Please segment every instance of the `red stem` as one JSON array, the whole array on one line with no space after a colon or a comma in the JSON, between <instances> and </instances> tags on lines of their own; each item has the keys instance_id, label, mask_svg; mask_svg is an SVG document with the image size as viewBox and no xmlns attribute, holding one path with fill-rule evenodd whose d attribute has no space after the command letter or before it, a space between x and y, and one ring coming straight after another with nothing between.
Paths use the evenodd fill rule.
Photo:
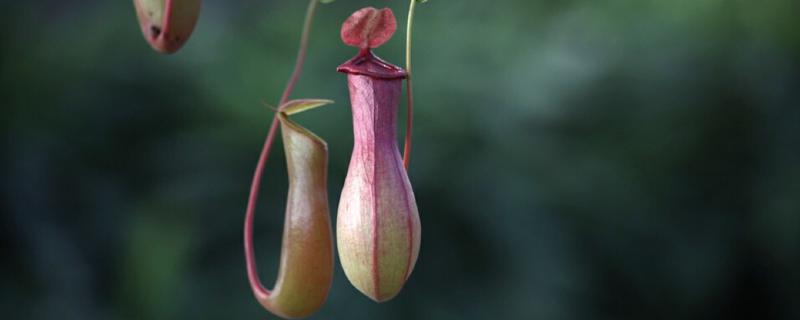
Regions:
<instances>
[{"instance_id":1,"label":"red stem","mask_svg":"<svg viewBox=\"0 0 800 320\"><path fill-rule=\"evenodd\" d=\"M410 0L406 28L406 61L407 83L407 88L406 92L407 96L407 121L404 146L403 161L404 167L408 170L410 162L411 143L412 139L413 115L413 97L412 74L411 48L412 44L413 24L415 9L418 0Z\"/></svg>"},{"instance_id":2,"label":"red stem","mask_svg":"<svg viewBox=\"0 0 800 320\"><path fill-rule=\"evenodd\" d=\"M407 119L404 146L403 161L404 167L408 170L410 162L410 156L412 141L413 114L413 99L412 80L410 72L407 78L406 98L407 96Z\"/></svg>"},{"instance_id":3,"label":"red stem","mask_svg":"<svg viewBox=\"0 0 800 320\"><path fill-rule=\"evenodd\" d=\"M270 153L277 129L278 119L276 114L273 119L255 170L251 185L244 226L244 245L248 279L252 290L259 300L265 299L270 295L270 291L263 286L258 275L253 244L253 223L257 200L260 187L262 174ZM278 105L278 111L280 111L288 100L302 72L304 61L306 56L312 20L319 0L310 0L307 10L298 52L293 72L288 82Z\"/></svg>"}]
</instances>

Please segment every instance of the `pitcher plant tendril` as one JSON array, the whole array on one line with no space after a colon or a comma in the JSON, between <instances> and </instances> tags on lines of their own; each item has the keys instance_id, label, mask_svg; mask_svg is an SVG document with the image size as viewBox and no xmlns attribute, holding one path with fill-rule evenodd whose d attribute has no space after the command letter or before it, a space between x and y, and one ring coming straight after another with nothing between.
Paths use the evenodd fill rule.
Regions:
<instances>
[{"instance_id":1,"label":"pitcher plant tendril","mask_svg":"<svg viewBox=\"0 0 800 320\"><path fill-rule=\"evenodd\" d=\"M250 191L244 226L244 246L248 280L255 297L264 308L277 315L286 318L305 317L315 312L324 304L331 286L333 271L333 244L327 193L327 169L328 155L326 143L314 134L290 120L287 115L330 103L326 100L299 100L287 101L301 74L308 46L312 21L320 0L311 0L307 9L297 57L293 72L281 97L276 116L272 122L255 170ZM272 146L278 122L281 126L289 179L289 186L278 276L272 291L266 289L258 276L253 244L253 223L262 174Z\"/></svg>"},{"instance_id":2,"label":"pitcher plant tendril","mask_svg":"<svg viewBox=\"0 0 800 320\"><path fill-rule=\"evenodd\" d=\"M354 146L347 175L340 199L337 221L337 245L341 263L347 277L358 290L377 302L387 301L397 295L413 270L420 247L420 221L414 195L398 149L396 126L397 106L403 81L407 76L406 71L377 57L371 51L390 39L396 29L396 21L391 9L377 9L369 7L357 11L346 20L342 27L341 36L344 43L359 48L359 54L336 69L347 74L353 116Z\"/></svg>"},{"instance_id":3,"label":"pitcher plant tendril","mask_svg":"<svg viewBox=\"0 0 800 320\"><path fill-rule=\"evenodd\" d=\"M404 167L408 170L410 163L410 156L412 145L413 115L413 104L414 106L413 95L412 66L412 49L413 23L416 5L419 2L425 2L428 0L410 0L410 1L407 19L406 38L406 46L405 59L407 76L406 81L407 120L404 144L403 161Z\"/></svg>"}]
</instances>

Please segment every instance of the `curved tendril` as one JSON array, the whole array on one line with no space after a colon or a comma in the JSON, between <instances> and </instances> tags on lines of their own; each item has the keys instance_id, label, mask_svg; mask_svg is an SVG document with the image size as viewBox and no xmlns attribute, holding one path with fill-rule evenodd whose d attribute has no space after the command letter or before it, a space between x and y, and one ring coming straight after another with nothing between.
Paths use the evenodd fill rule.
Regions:
<instances>
[{"instance_id":1,"label":"curved tendril","mask_svg":"<svg viewBox=\"0 0 800 320\"><path fill-rule=\"evenodd\" d=\"M251 185L244 226L244 246L248 278L251 288L257 299L262 300L268 298L271 292L263 286L258 275L253 245L253 222L257 200L264 168L269 157L279 121L278 116L278 112L271 123L269 131L256 166ZM282 95L278 109L279 113L291 94L301 74L308 46L313 18L314 17L319 0L310 0L308 6L306 13L298 52L293 72Z\"/></svg>"},{"instance_id":2,"label":"curved tendril","mask_svg":"<svg viewBox=\"0 0 800 320\"><path fill-rule=\"evenodd\" d=\"M412 142L413 112L413 97L412 74L412 68L411 55L412 43L413 21L417 0L410 0L407 24L406 37L406 56L407 88L406 92L407 104L407 119L404 146L403 161L404 167L408 170L410 163L410 157Z\"/></svg>"}]
</instances>

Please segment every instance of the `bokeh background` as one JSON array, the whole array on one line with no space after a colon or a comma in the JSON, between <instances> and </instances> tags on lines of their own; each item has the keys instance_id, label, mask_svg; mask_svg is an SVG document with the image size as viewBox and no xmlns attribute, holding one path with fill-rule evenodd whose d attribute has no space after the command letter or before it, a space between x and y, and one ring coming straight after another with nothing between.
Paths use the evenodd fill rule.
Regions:
<instances>
[{"instance_id":1,"label":"bokeh background","mask_svg":"<svg viewBox=\"0 0 800 320\"><path fill-rule=\"evenodd\" d=\"M373 303L350 286L338 264L330 298L314 319L800 319L800 5L797 1L697 0L644 1L540 0L472 1L432 0L418 8L415 48L416 128L410 175L419 205L423 229L421 255L412 277L399 297L382 305ZM1 210L0 319L274 319L253 300L245 276L241 230L251 175L273 112L260 101L275 104L292 69L305 1L206 1L194 36L178 54L164 57L151 51L139 31L131 1L3 1L2 19L0 144ZM326 139L330 146L330 196L333 218L353 143L345 77L334 68L356 53L339 41L339 26L349 13L365 5L393 7L403 27L407 1L339 1L321 7L313 30L308 63L293 98L333 98L337 104L298 116L296 120ZM277 268L286 185L282 148L278 144L268 166L255 231L261 277L271 287ZM403 60L403 31L377 54L400 65Z\"/></svg>"}]
</instances>

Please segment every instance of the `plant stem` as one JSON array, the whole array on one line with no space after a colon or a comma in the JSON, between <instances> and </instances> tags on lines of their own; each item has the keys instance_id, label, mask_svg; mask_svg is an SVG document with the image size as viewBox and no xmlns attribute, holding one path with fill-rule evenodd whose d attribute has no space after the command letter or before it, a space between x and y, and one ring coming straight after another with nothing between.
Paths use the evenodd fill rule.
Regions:
<instances>
[{"instance_id":1,"label":"plant stem","mask_svg":"<svg viewBox=\"0 0 800 320\"><path fill-rule=\"evenodd\" d=\"M284 91L279 104L279 110L284 103L287 102L290 95L302 71L307 51L313 19L319 2L319 0L311 0L309 3L304 21L303 29L301 36L300 45L296 59L295 67L288 83ZM273 123L277 123L277 115L276 117Z\"/></svg>"},{"instance_id":2,"label":"plant stem","mask_svg":"<svg viewBox=\"0 0 800 320\"><path fill-rule=\"evenodd\" d=\"M258 298L264 298L270 296L270 291L264 287L259 278L256 266L253 244L253 222L258 195L262 176L265 165L270 153L277 129L278 121L277 112L273 119L256 167L252 181L246 213L244 228L244 244L248 278L251 288ZM294 69L279 102L277 111L280 112L284 105L288 100L302 72L304 62L306 56L312 23L319 0L310 0L307 9Z\"/></svg>"},{"instance_id":3,"label":"plant stem","mask_svg":"<svg viewBox=\"0 0 800 320\"><path fill-rule=\"evenodd\" d=\"M413 19L417 0L410 0L410 4L408 14L406 36L406 60L407 82L407 88L406 92L407 96L407 120L404 147L403 163L405 168L408 169L410 162L410 156L412 141L413 113L413 96L411 52L412 47Z\"/></svg>"}]
</instances>

